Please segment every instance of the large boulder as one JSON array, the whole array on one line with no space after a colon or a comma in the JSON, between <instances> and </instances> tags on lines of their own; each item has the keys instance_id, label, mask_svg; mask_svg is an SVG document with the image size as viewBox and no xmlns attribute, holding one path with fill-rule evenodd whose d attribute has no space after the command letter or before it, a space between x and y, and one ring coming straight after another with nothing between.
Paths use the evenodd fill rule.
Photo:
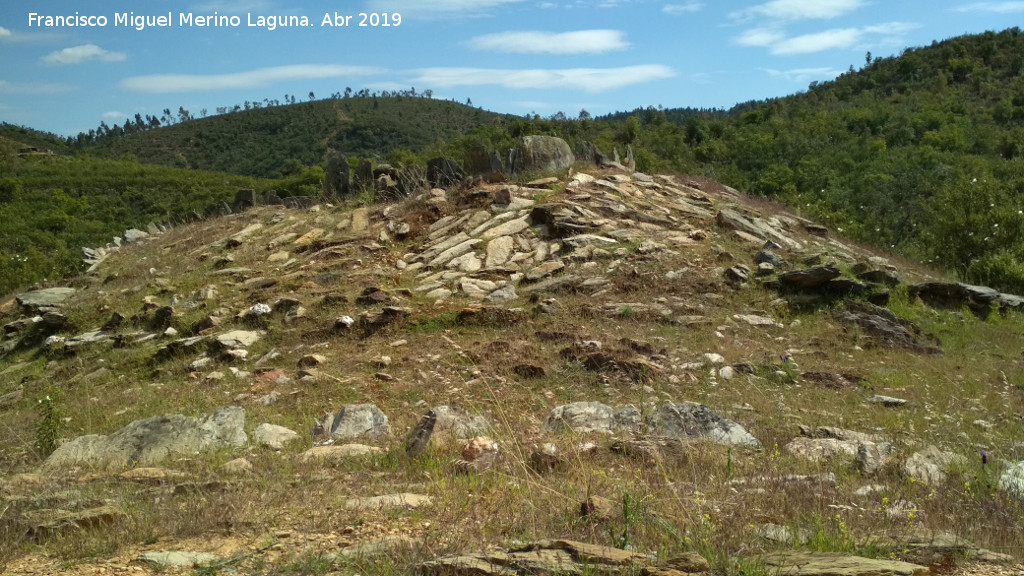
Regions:
<instances>
[{"instance_id":1,"label":"large boulder","mask_svg":"<svg viewBox=\"0 0 1024 576\"><path fill-rule=\"evenodd\" d=\"M731 445L759 449L761 443L739 424L720 416L704 405L691 403L671 404L662 405L653 415L651 421L651 428L654 433L665 436L676 437L686 440L707 440L724 445Z\"/></svg>"},{"instance_id":2,"label":"large boulder","mask_svg":"<svg viewBox=\"0 0 1024 576\"><path fill-rule=\"evenodd\" d=\"M190 417L178 414L157 416L133 422L110 435L87 435L62 444L42 465L41 472L48 474L58 474L76 468L85 468L105 470L127 468L135 465L152 466L172 455L190 455L209 450L246 445L248 439L244 430L245 412L240 406L230 406L219 409L205 418Z\"/></svg>"},{"instance_id":3,"label":"large boulder","mask_svg":"<svg viewBox=\"0 0 1024 576\"><path fill-rule=\"evenodd\" d=\"M508 167L511 173L528 173L559 172L567 169L575 163L575 157L567 143L560 138L549 136L527 136L522 138L518 146L512 151Z\"/></svg>"}]
</instances>

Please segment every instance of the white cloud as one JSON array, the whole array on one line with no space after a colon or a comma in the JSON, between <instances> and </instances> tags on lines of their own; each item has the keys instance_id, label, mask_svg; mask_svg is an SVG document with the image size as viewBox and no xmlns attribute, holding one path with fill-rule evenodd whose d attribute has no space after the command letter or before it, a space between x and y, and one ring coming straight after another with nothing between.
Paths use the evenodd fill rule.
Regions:
<instances>
[{"instance_id":1,"label":"white cloud","mask_svg":"<svg viewBox=\"0 0 1024 576\"><path fill-rule=\"evenodd\" d=\"M959 6L953 10L960 12L987 12L1005 14L1024 12L1024 2L1016 1L1009 1L1005 2L982 2Z\"/></svg>"},{"instance_id":2,"label":"white cloud","mask_svg":"<svg viewBox=\"0 0 1024 576\"><path fill-rule=\"evenodd\" d=\"M535 31L505 32L475 37L468 41L468 45L473 49L515 53L579 54L588 53L594 54L623 49L629 46L620 30L584 30L575 32L556 33Z\"/></svg>"},{"instance_id":3,"label":"white cloud","mask_svg":"<svg viewBox=\"0 0 1024 576\"><path fill-rule=\"evenodd\" d=\"M791 81L803 83L815 79L829 79L834 78L843 73L843 70L823 67L819 68L805 68L785 70L779 70L768 68L761 68L761 70L767 73L771 76Z\"/></svg>"},{"instance_id":4,"label":"white cloud","mask_svg":"<svg viewBox=\"0 0 1024 576\"><path fill-rule=\"evenodd\" d=\"M861 29L847 28L845 29L833 29L811 34L807 34L786 39L770 46L770 52L775 55L808 54L827 50L851 47L861 39L864 33Z\"/></svg>"},{"instance_id":5,"label":"white cloud","mask_svg":"<svg viewBox=\"0 0 1024 576\"><path fill-rule=\"evenodd\" d=\"M606 91L646 82L673 77L675 73L670 67L659 65L639 65L630 67L596 69L592 68L564 69L560 70L530 69L519 70L505 69L455 68L429 68L419 69L415 84L443 87L495 85L513 89L575 89L593 93Z\"/></svg>"},{"instance_id":6,"label":"white cloud","mask_svg":"<svg viewBox=\"0 0 1024 576\"><path fill-rule=\"evenodd\" d=\"M97 60L107 62L119 62L127 60L127 55L119 52L112 52L105 50L94 44L86 44L52 52L41 59L44 63L52 65L72 65L92 60Z\"/></svg>"},{"instance_id":7,"label":"white cloud","mask_svg":"<svg viewBox=\"0 0 1024 576\"><path fill-rule=\"evenodd\" d=\"M754 18L766 18L783 21L789 21L815 19L831 19L851 12L865 5L865 0L817 0L813 1L801 0L773 0L766 3L735 12L730 15L733 19L748 20Z\"/></svg>"},{"instance_id":8,"label":"white cloud","mask_svg":"<svg viewBox=\"0 0 1024 576\"><path fill-rule=\"evenodd\" d=\"M773 45L786 40L785 34L781 31L777 29L767 28L756 28L745 31L735 38L736 43L745 46L763 47Z\"/></svg>"},{"instance_id":9,"label":"white cloud","mask_svg":"<svg viewBox=\"0 0 1024 576\"><path fill-rule=\"evenodd\" d=\"M697 2L687 2L683 4L668 4L662 7L662 12L671 15L680 15L688 13L694 13L699 11L703 8L704 4Z\"/></svg>"},{"instance_id":10,"label":"white cloud","mask_svg":"<svg viewBox=\"0 0 1024 576\"><path fill-rule=\"evenodd\" d=\"M118 120L127 118L129 115L119 111L109 111L102 114L102 117L108 119L116 119Z\"/></svg>"},{"instance_id":11,"label":"white cloud","mask_svg":"<svg viewBox=\"0 0 1024 576\"><path fill-rule=\"evenodd\" d=\"M0 27L0 39L8 38L12 36L12 32L4 27Z\"/></svg>"},{"instance_id":12,"label":"white cloud","mask_svg":"<svg viewBox=\"0 0 1024 576\"><path fill-rule=\"evenodd\" d=\"M133 91L153 93L193 92L254 88L265 86L284 81L379 74L383 70L367 67L328 65L291 65L258 69L245 72L211 75L163 74L130 77L121 81L120 86Z\"/></svg>"},{"instance_id":13,"label":"white cloud","mask_svg":"<svg viewBox=\"0 0 1024 576\"><path fill-rule=\"evenodd\" d=\"M4 81L0 81L0 94L50 94L58 92L66 92L72 88L68 85L56 83L36 84L17 84Z\"/></svg>"},{"instance_id":14,"label":"white cloud","mask_svg":"<svg viewBox=\"0 0 1024 576\"><path fill-rule=\"evenodd\" d=\"M892 43L901 34L918 27L917 24L902 22L891 22L858 28L831 29L820 32L789 37L779 28L756 28L745 31L733 39L736 43L745 46L768 48L769 52L774 55L787 55L806 54L835 49L851 49L869 36L886 36L879 42Z\"/></svg>"},{"instance_id":15,"label":"white cloud","mask_svg":"<svg viewBox=\"0 0 1024 576\"><path fill-rule=\"evenodd\" d=\"M864 27L863 31L867 33L885 35L897 35L905 33L920 27L920 25L915 23L901 22L889 22L887 23Z\"/></svg>"},{"instance_id":16,"label":"white cloud","mask_svg":"<svg viewBox=\"0 0 1024 576\"><path fill-rule=\"evenodd\" d=\"M419 18L445 18L479 16L492 9L507 4L522 2L522 0L374 0L368 0L367 5L367 11L392 13L397 12L405 16L414 14Z\"/></svg>"}]
</instances>

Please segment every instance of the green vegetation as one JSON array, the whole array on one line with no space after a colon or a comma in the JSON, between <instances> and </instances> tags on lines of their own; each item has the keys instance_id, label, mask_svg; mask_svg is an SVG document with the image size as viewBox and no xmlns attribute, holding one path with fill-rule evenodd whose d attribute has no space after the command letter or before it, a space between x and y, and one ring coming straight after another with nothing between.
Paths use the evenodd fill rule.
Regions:
<instances>
[{"instance_id":1,"label":"green vegetation","mask_svg":"<svg viewBox=\"0 0 1024 576\"><path fill-rule=\"evenodd\" d=\"M326 152L333 149L350 156L390 159L392 151L405 150L419 151L436 142L451 139L501 116L449 101L409 96L366 95L362 97L336 98L283 105L248 102L216 116L195 119L185 110L180 110L177 124L167 109L164 118L153 123L141 118L134 122L126 118L127 133L123 126L105 127L74 139L71 149L106 158L135 159L141 162L199 170L217 171L264 178L279 178L299 173L305 167L325 163Z\"/></svg>"}]
</instances>

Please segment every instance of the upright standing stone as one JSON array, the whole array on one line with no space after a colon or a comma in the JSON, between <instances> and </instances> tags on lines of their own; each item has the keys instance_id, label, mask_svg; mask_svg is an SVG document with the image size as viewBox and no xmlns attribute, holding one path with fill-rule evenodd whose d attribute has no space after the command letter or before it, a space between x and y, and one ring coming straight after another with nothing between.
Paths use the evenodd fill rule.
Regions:
<instances>
[{"instance_id":1,"label":"upright standing stone","mask_svg":"<svg viewBox=\"0 0 1024 576\"><path fill-rule=\"evenodd\" d=\"M372 190L374 183L372 162L368 159L364 158L358 165L355 171L355 176L353 180L353 187L358 191Z\"/></svg>"},{"instance_id":2,"label":"upright standing stone","mask_svg":"<svg viewBox=\"0 0 1024 576\"><path fill-rule=\"evenodd\" d=\"M328 160L325 181L325 191L327 195L337 197L344 197L349 194L350 182L349 166L346 158L339 153L333 151Z\"/></svg>"}]
</instances>

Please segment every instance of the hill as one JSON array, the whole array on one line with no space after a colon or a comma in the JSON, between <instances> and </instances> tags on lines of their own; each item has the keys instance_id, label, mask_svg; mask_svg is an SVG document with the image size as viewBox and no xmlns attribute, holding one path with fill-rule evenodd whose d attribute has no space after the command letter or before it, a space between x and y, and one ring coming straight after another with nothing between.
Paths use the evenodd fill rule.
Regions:
<instances>
[{"instance_id":1,"label":"hill","mask_svg":"<svg viewBox=\"0 0 1024 576\"><path fill-rule=\"evenodd\" d=\"M334 150L352 158L375 157L387 161L397 149L418 153L433 145L467 133L473 128L492 123L503 116L453 102L413 96L364 96L347 98L334 98L293 104L253 107L248 101L243 108L204 118L195 118L182 110L181 117L184 121L150 129L144 120L125 122L131 127L126 135L123 126L93 138L80 138L82 144L74 149L105 158L129 158L145 163L266 178L279 178L296 173L303 168L325 163L328 150Z\"/></svg>"},{"instance_id":2,"label":"hill","mask_svg":"<svg viewBox=\"0 0 1024 576\"><path fill-rule=\"evenodd\" d=\"M571 178L447 188L373 206L289 208L271 205L175 228L114 250L95 270L54 291L25 293L0 304L0 498L0 563L6 574L130 574L148 566L170 573L319 574L776 574L780 565L800 565L803 574L843 574L1015 573L1024 511L1019 414L1024 412L1021 298L944 282L928 269L883 257L789 210L698 176L648 176L584 167Z\"/></svg>"}]
</instances>

